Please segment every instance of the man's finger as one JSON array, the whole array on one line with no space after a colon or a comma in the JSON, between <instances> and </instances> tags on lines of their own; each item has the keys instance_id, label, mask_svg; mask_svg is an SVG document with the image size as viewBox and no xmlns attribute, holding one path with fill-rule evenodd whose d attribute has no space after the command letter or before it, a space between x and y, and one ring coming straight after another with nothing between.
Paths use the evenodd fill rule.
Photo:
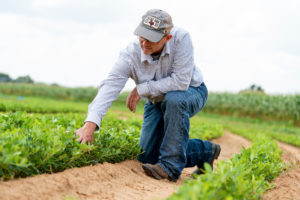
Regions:
<instances>
[{"instance_id":1,"label":"man's finger","mask_svg":"<svg viewBox=\"0 0 300 200\"><path fill-rule=\"evenodd\" d=\"M81 135L77 140L79 143L83 143L82 142L83 139Z\"/></svg>"},{"instance_id":2,"label":"man's finger","mask_svg":"<svg viewBox=\"0 0 300 200\"><path fill-rule=\"evenodd\" d=\"M129 99L128 106L129 110L132 111L132 99L131 95Z\"/></svg>"},{"instance_id":3,"label":"man's finger","mask_svg":"<svg viewBox=\"0 0 300 200\"><path fill-rule=\"evenodd\" d=\"M77 135L78 137L77 132L78 130L75 130L73 133L73 140L77 139L78 138Z\"/></svg>"},{"instance_id":4,"label":"man's finger","mask_svg":"<svg viewBox=\"0 0 300 200\"><path fill-rule=\"evenodd\" d=\"M131 93L130 93L127 98L126 103L127 108L131 109L130 108L130 104L132 97Z\"/></svg>"},{"instance_id":5,"label":"man's finger","mask_svg":"<svg viewBox=\"0 0 300 200\"><path fill-rule=\"evenodd\" d=\"M80 136L80 131L79 130L75 130L75 132L74 133L78 136Z\"/></svg>"},{"instance_id":6,"label":"man's finger","mask_svg":"<svg viewBox=\"0 0 300 200\"><path fill-rule=\"evenodd\" d=\"M81 144L85 143L91 145L93 144L93 142L89 140L85 139L84 138L81 142Z\"/></svg>"},{"instance_id":7,"label":"man's finger","mask_svg":"<svg viewBox=\"0 0 300 200\"><path fill-rule=\"evenodd\" d=\"M132 112L135 112L136 108L136 102L133 102L132 108Z\"/></svg>"}]
</instances>

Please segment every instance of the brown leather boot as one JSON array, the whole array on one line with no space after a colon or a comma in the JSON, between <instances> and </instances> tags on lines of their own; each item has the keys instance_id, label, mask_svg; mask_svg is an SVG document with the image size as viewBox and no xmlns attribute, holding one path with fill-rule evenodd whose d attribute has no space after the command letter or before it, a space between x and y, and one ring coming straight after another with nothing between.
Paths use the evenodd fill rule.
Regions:
<instances>
[{"instance_id":1,"label":"brown leather boot","mask_svg":"<svg viewBox=\"0 0 300 200\"><path fill-rule=\"evenodd\" d=\"M156 163L155 165L149 164L143 164L142 167L147 175L155 178L156 179L160 180L162 179L169 178L168 174L158 165Z\"/></svg>"}]
</instances>

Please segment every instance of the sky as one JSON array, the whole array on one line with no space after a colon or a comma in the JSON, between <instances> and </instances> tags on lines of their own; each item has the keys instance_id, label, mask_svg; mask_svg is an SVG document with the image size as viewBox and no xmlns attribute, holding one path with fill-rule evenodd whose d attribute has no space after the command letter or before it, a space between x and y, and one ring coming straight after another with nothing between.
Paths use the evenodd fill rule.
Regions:
<instances>
[{"instance_id":1,"label":"sky","mask_svg":"<svg viewBox=\"0 0 300 200\"><path fill-rule=\"evenodd\" d=\"M137 0L84 0L0 0L0 72L9 74L13 78L28 75L37 82L52 83L57 83L64 86L75 87L98 86L105 78L118 58L120 51L138 37L132 33L141 20L142 15L149 9L158 8L167 11L172 17L174 25L190 32L194 48L194 57L196 65L202 72L209 91L214 92L237 92L248 87L253 84L260 85L268 94L291 94L300 93L300 0L294 0L212 0L208 1L198 0L174 0L170 1L156 0L149 1ZM130 90L135 87L134 82L130 80L125 86L125 90Z\"/></svg>"}]
</instances>

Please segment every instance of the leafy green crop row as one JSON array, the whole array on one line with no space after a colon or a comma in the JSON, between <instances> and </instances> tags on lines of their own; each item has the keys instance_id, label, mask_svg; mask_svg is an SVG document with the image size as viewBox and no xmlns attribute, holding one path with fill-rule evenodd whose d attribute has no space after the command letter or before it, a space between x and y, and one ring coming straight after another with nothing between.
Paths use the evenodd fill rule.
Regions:
<instances>
[{"instance_id":1,"label":"leafy green crop row","mask_svg":"<svg viewBox=\"0 0 300 200\"><path fill-rule=\"evenodd\" d=\"M282 172L283 166L280 157L280 152L275 142L264 136L254 139L254 143L251 148L242 150L241 154L237 154L232 158L230 160L218 162L215 172L213 173L209 165L205 166L207 172L203 175L199 176L194 180L189 180L180 188L178 192L171 196L169 199L180 199L188 200L186 199L196 200L200 199L207 200L213 199L215 200L219 199L234 200L255 199L259 199L261 194L270 187L269 182Z\"/></svg>"},{"instance_id":2,"label":"leafy green crop row","mask_svg":"<svg viewBox=\"0 0 300 200\"><path fill-rule=\"evenodd\" d=\"M35 174L57 172L69 168L104 162L119 162L128 159L135 159L140 152L138 145L140 131L142 120L135 118L130 118L127 120L118 120L116 115L108 114L101 123L100 131L95 132L94 145L82 145L72 138L75 136L72 134L76 128L80 128L85 118L85 114L30 114L21 112L0 113L0 178L6 179L29 176ZM222 127L212 123L204 124L194 120L191 124L191 136L206 139L219 136L223 133Z\"/></svg>"},{"instance_id":3,"label":"leafy green crop row","mask_svg":"<svg viewBox=\"0 0 300 200\"><path fill-rule=\"evenodd\" d=\"M80 144L74 139L73 131L81 126L85 116L78 114L60 114L50 115L30 114L18 112L14 113L0 114L0 176L3 180L15 177L23 177L35 174L57 172L72 167L77 167L106 161L111 162L118 162L127 159L132 159L136 157L140 151L138 144L140 125L140 121L134 120L128 120L126 123L111 116L106 117L101 126L100 132L95 133L95 141L93 146Z\"/></svg>"},{"instance_id":4,"label":"leafy green crop row","mask_svg":"<svg viewBox=\"0 0 300 200\"><path fill-rule=\"evenodd\" d=\"M192 119L191 117L190 133L190 137L193 138L200 138L203 140L210 140L222 136L224 132L223 126L215 123L209 123L201 120L197 117L193 117Z\"/></svg>"}]
</instances>

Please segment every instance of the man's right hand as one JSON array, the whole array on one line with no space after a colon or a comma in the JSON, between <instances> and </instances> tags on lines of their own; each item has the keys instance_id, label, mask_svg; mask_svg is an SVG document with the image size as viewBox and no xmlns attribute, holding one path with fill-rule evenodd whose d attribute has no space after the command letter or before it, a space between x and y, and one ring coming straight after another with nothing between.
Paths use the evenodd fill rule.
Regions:
<instances>
[{"instance_id":1,"label":"man's right hand","mask_svg":"<svg viewBox=\"0 0 300 200\"><path fill-rule=\"evenodd\" d=\"M83 127L77 130L75 130L75 134L80 137L77 140L78 142L82 144L83 143L91 144L92 146L94 137L94 132L97 126L95 123L91 122L86 122Z\"/></svg>"},{"instance_id":2,"label":"man's right hand","mask_svg":"<svg viewBox=\"0 0 300 200\"><path fill-rule=\"evenodd\" d=\"M134 88L130 93L127 98L126 103L127 107L133 112L135 112L136 108L136 106L138 102L140 99L140 97L137 91L137 88Z\"/></svg>"}]
</instances>

